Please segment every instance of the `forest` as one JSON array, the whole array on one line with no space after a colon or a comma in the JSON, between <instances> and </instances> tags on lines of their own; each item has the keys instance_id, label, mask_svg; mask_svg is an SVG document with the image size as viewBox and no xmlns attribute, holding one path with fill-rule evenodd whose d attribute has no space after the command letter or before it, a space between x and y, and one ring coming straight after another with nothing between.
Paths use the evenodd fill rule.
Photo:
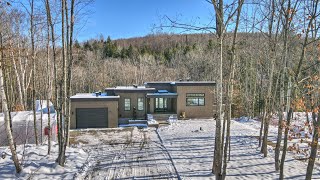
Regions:
<instances>
[{"instance_id":1,"label":"forest","mask_svg":"<svg viewBox=\"0 0 320 180\"><path fill-rule=\"evenodd\" d=\"M68 98L77 93L89 93L102 91L107 87L136 84L141 85L147 81L170 81L190 79L196 81L213 81L217 83L216 95L217 112L213 166L212 171L218 180L225 178L228 159L228 151L230 140L230 122L232 118L244 116L253 118L258 117L261 122L259 142L263 156L267 157L268 130L271 119L275 114L278 118L278 135L275 151L275 169L280 172L280 179L284 179L283 170L290 133L290 124L293 112L301 112L312 113L311 124L313 131L310 156L305 179L311 179L318 147L319 121L319 66L320 62L319 21L320 10L318 0L268 0L254 1L236 0L232 1L216 0L208 1L208 6L212 8L214 25L210 26L200 26L193 24L186 24L171 17L164 16L164 22L155 25L153 29L156 33L151 33L147 36L124 39L114 39L102 36L80 42L77 38L77 31L81 31L81 26L86 26L81 21L89 16L88 7L93 2L89 0L47 0L39 1L29 0L24 3L8 0L0 0L0 89L2 111L5 115L8 140L12 154L16 154L13 137L10 133L10 112L16 111L35 110L35 100L43 99L52 101L57 110L57 119L59 123L59 156L56 161L63 166L66 158L64 154L68 145L70 106ZM18 159L13 158L18 173L22 170ZM173 28L185 32L180 34L169 32Z\"/></svg>"}]
</instances>

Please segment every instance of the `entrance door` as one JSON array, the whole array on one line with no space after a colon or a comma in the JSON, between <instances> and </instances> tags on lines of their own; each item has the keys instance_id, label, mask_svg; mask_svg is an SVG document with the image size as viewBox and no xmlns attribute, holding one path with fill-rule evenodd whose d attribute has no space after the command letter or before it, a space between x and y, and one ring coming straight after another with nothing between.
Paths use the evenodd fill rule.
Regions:
<instances>
[{"instance_id":1,"label":"entrance door","mask_svg":"<svg viewBox=\"0 0 320 180\"><path fill-rule=\"evenodd\" d=\"M156 98L155 101L155 111L158 112L166 112L167 110L167 98Z\"/></svg>"}]
</instances>

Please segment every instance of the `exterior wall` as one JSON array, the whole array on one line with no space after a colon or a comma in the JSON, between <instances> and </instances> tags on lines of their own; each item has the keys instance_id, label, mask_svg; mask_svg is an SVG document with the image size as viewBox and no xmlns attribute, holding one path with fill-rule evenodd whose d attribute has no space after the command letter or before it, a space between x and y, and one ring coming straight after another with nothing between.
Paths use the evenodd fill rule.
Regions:
<instances>
[{"instance_id":1,"label":"exterior wall","mask_svg":"<svg viewBox=\"0 0 320 180\"><path fill-rule=\"evenodd\" d=\"M139 92L132 93L130 92L125 92L121 93L117 93L115 94L120 96L119 103L119 118L133 118L133 107L137 108L136 109L137 117L139 119L145 119L146 113L146 93L144 92L139 93ZM138 98L144 98L144 109L141 111L138 110ZM130 111L125 111L125 99L128 98L129 98L131 103Z\"/></svg>"},{"instance_id":2,"label":"exterior wall","mask_svg":"<svg viewBox=\"0 0 320 180\"><path fill-rule=\"evenodd\" d=\"M71 111L70 128L72 129L76 129L76 108L108 108L108 126L109 128L113 128L118 127L118 101L94 101L96 100L88 101L81 101L77 100L79 101L71 101Z\"/></svg>"},{"instance_id":3,"label":"exterior wall","mask_svg":"<svg viewBox=\"0 0 320 180\"><path fill-rule=\"evenodd\" d=\"M151 88L155 88L157 90L166 90L170 92L173 92L173 86L169 83L160 83L158 84L147 84L146 87Z\"/></svg>"},{"instance_id":4,"label":"exterior wall","mask_svg":"<svg viewBox=\"0 0 320 180\"><path fill-rule=\"evenodd\" d=\"M186 114L186 118L196 118L200 117L207 118L213 117L214 108L213 104L214 100L214 86L176 86L178 95L177 102L177 114L179 115L183 112L187 113ZM203 106L186 106L186 94L189 93L204 93L205 95L205 105Z\"/></svg>"}]
</instances>

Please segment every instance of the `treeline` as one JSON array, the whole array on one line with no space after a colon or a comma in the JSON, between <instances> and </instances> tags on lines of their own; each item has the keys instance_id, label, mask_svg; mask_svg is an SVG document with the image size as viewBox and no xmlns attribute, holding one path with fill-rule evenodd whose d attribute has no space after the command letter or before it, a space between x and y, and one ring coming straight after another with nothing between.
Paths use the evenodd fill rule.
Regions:
<instances>
[{"instance_id":1,"label":"treeline","mask_svg":"<svg viewBox=\"0 0 320 180\"><path fill-rule=\"evenodd\" d=\"M172 81L179 79L191 78L193 80L214 80L211 74L214 68L214 63L209 60L214 47L213 39L208 40L203 46L202 42L186 42L184 41L172 43L169 45L164 41L163 43L157 40L164 37L174 39L180 35L153 35L151 40L149 36L140 38L141 43L131 42L134 39L112 40L109 36L106 40L102 37L99 39L94 39L80 43L76 43L79 48L79 58L76 62L76 67L86 71L92 69L90 66L100 69L97 74L91 72L86 74L89 76L92 75L96 77L88 77L88 87L84 87L78 86L74 89L79 92L86 91L100 90L107 86L123 85L142 84L143 82L156 80L165 81L163 80ZM89 79L99 79L99 85L94 83ZM185 37L194 35L183 35ZM144 38L148 39L147 43ZM101 76L97 77L99 73Z\"/></svg>"}]
</instances>

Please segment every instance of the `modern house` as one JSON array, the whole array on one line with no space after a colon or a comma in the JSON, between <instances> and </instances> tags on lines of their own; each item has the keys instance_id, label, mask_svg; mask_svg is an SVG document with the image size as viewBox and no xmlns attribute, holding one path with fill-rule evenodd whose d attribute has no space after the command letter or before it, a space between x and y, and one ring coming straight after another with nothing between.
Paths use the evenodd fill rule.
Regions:
<instances>
[{"instance_id":1,"label":"modern house","mask_svg":"<svg viewBox=\"0 0 320 180\"><path fill-rule=\"evenodd\" d=\"M118 127L119 120L128 119L147 119L147 114L151 114L156 118L165 118L171 115L175 114L179 117L188 118L210 118L213 116L214 108L214 102L215 82L211 81L178 81L174 82L148 82L144 83L144 86L119 86L105 89L105 93L87 94L77 94L74 96L70 97L71 103L71 128L93 128Z\"/></svg>"}]
</instances>

